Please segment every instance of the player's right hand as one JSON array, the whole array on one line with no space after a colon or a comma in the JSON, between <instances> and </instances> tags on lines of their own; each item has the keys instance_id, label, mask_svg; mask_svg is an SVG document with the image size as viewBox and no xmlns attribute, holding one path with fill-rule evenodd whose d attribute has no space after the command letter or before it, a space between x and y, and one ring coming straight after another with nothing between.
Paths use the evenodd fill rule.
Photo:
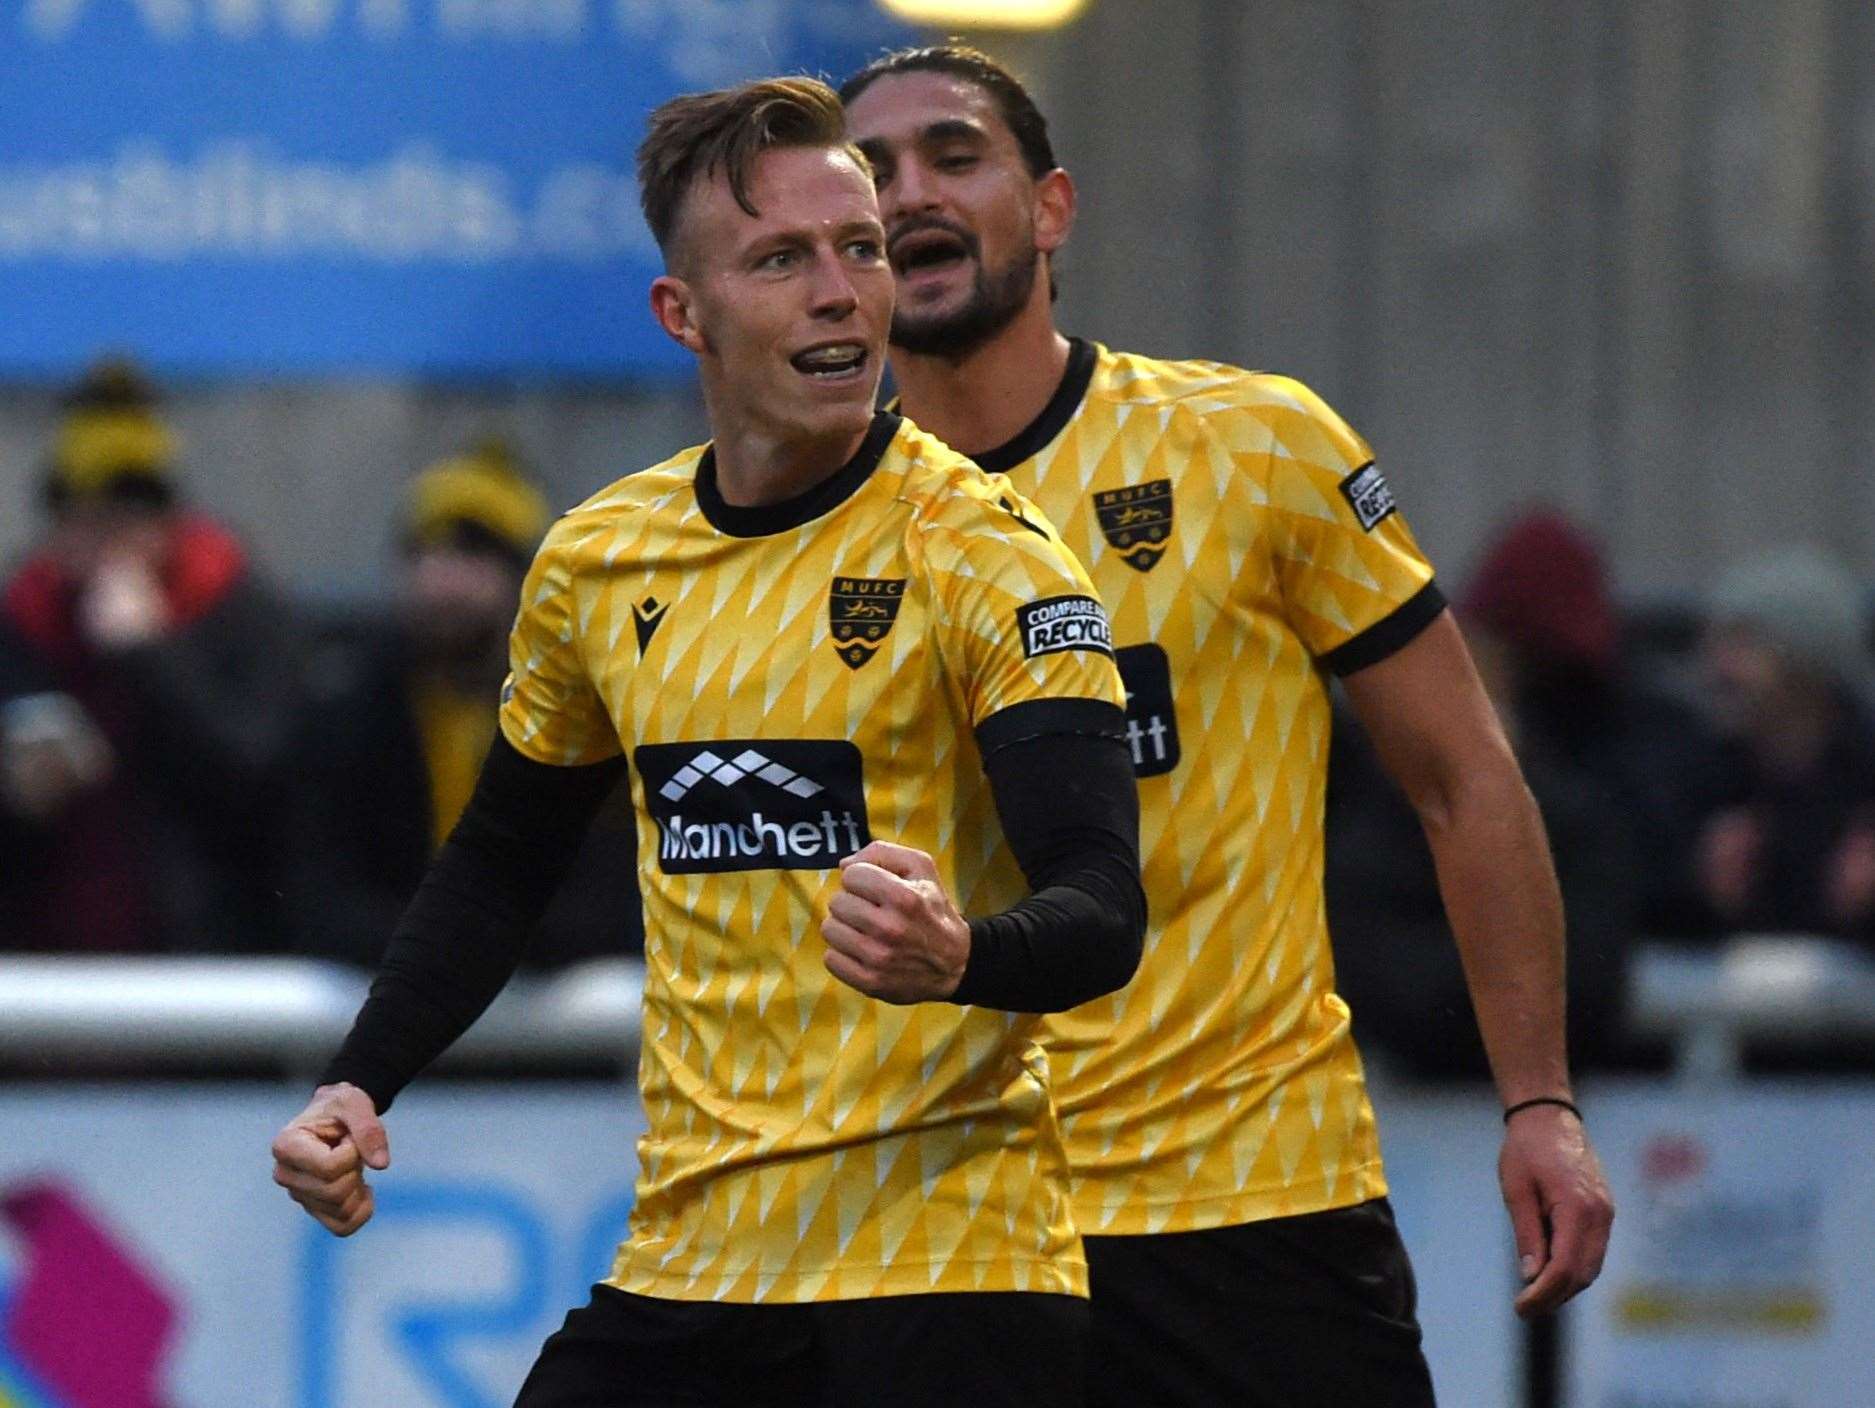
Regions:
<instances>
[{"instance_id":1,"label":"player's right hand","mask_svg":"<svg viewBox=\"0 0 1875 1408\"><path fill-rule=\"evenodd\" d=\"M318 1087L309 1105L284 1127L272 1142L273 1180L288 1191L289 1196L336 1236L349 1236L367 1222L375 1209L372 1191L364 1176L365 1169L384 1170L390 1163L388 1137L369 1095L348 1082Z\"/></svg>"}]
</instances>

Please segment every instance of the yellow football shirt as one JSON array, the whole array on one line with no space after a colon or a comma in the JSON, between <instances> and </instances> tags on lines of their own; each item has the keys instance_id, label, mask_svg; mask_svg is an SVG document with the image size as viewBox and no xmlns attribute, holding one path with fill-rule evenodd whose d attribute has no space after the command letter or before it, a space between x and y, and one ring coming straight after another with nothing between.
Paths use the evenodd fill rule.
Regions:
<instances>
[{"instance_id":1,"label":"yellow football shirt","mask_svg":"<svg viewBox=\"0 0 1875 1408\"><path fill-rule=\"evenodd\" d=\"M926 850L965 915L1000 911L1027 891L1000 832L977 741L979 727L1087 714L1098 700L1116 725L1123 693L1088 577L1018 495L897 416L881 415L856 460L807 496L769 509L734 508L719 499L706 446L618 482L555 524L524 588L502 725L509 742L534 761L571 766L629 754L645 909L646 973L640 1083L647 1120L635 1209L609 1283L630 1292L677 1299L794 1302L927 1292L1022 1290L1085 1294L1085 1269L1068 1212L1066 1170L1034 1017L944 1003L893 1006L864 997L825 972L820 927L842 857L878 837Z\"/></svg>"},{"instance_id":2,"label":"yellow football shirt","mask_svg":"<svg viewBox=\"0 0 1875 1408\"><path fill-rule=\"evenodd\" d=\"M1109 610L1128 699L1129 732L1141 789L1141 849L1150 923L1140 974L1122 991L1049 1021L1048 1044L1074 1181L1074 1213L1084 1234L1129 1234L1192 1230L1349 1205L1386 1192L1377 1135L1345 1004L1335 993L1322 889L1324 792L1330 725L1327 676L1382 659L1434 619L1443 602L1366 444L1308 389L1292 380L1211 363L1154 361L1077 342L1063 386L1033 426L1001 450L978 458L1042 508L1092 575Z\"/></svg>"}]
</instances>

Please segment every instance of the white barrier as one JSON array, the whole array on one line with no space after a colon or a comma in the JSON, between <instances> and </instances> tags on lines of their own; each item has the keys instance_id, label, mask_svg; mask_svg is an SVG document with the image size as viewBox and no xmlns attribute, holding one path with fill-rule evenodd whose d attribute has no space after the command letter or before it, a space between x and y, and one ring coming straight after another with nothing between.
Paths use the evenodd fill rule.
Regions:
<instances>
[{"instance_id":1,"label":"white barrier","mask_svg":"<svg viewBox=\"0 0 1875 1408\"><path fill-rule=\"evenodd\" d=\"M1655 944L1639 946L1630 968L1627 1022L1636 1035L1668 1039L1673 1045L1678 1074L1695 1081L1727 1080L1739 1074L1745 1045L1752 1042L1819 1048L1841 1038L1875 1041L1875 958L1837 941L1799 935L1741 935L1711 950L1689 950Z\"/></svg>"},{"instance_id":2,"label":"white barrier","mask_svg":"<svg viewBox=\"0 0 1875 1408\"><path fill-rule=\"evenodd\" d=\"M628 1214L642 1119L626 1085L525 1083L500 1089L420 1082L388 1112L393 1168L373 1177L380 1201L371 1227L343 1242L327 1234L270 1182L268 1142L305 1093L276 1086L150 1085L0 1089L0 1279L0 1405L228 1408L497 1408L508 1403L543 1339L607 1266ZM57 1315L16 1322L15 1309L62 1298ZM53 1197L64 1221L34 1212Z\"/></svg>"},{"instance_id":3,"label":"white barrier","mask_svg":"<svg viewBox=\"0 0 1875 1408\"><path fill-rule=\"evenodd\" d=\"M270 1061L299 1070L315 1068L337 1047L364 998L369 978L353 967L301 959L53 957L0 955L0 1057L50 1062L69 1056L132 1064L147 1059ZM1747 1042L1822 1045L1842 1037L1875 1041L1875 958L1845 945L1798 935L1743 936L1711 951L1643 944L1631 964L1627 1023L1637 1035L1670 1041L1681 1076L1718 1081L1736 1076ZM445 1060L630 1064L636 1056L642 965L619 959L589 962L549 976L518 977Z\"/></svg>"},{"instance_id":4,"label":"white barrier","mask_svg":"<svg viewBox=\"0 0 1875 1408\"><path fill-rule=\"evenodd\" d=\"M0 1057L49 1062L68 1057L132 1066L144 1060L270 1061L295 1070L317 1069L337 1048L365 999L370 977L356 968L304 959L55 957L7 956L0 958ZM443 1061L588 1062L629 1068L636 1059L643 973L635 960L597 960L547 976L517 976Z\"/></svg>"},{"instance_id":5,"label":"white barrier","mask_svg":"<svg viewBox=\"0 0 1875 1408\"><path fill-rule=\"evenodd\" d=\"M1617 1198L1618 1218L1603 1276L1573 1316L1565 1401L1572 1408L1860 1408L1875 1403L1875 1293L1867 1270L1875 1260L1875 1088L1869 1084L1772 1082L1696 1089L1635 1081L1596 1090L1587 1109Z\"/></svg>"},{"instance_id":6,"label":"white barrier","mask_svg":"<svg viewBox=\"0 0 1875 1408\"><path fill-rule=\"evenodd\" d=\"M303 1093L269 1086L141 1085L110 1087L36 1086L0 1092L0 1202L46 1184L71 1201L176 1318L152 1360L156 1401L200 1408L341 1408L380 1403L406 1408L495 1408L509 1402L541 1342L604 1269L627 1218L642 1120L634 1094L622 1086L528 1082L494 1087L420 1081L388 1113L393 1168L375 1178L379 1212L365 1232L343 1242L324 1233L269 1181L267 1143ZM1494 1108L1484 1095L1416 1100L1400 1095L1385 1113L1400 1219L1417 1261L1430 1357L1446 1404L1509 1405L1517 1361L1509 1250L1494 1186ZM4 1303L37 1276L65 1277L81 1303L102 1305L86 1262L18 1225L0 1227L0 1403L8 1406ZM28 1342L11 1350L12 1373L30 1370L46 1347ZM115 1408L147 1408L143 1402L114 1397ZM97 1327L77 1324L68 1333L93 1337Z\"/></svg>"},{"instance_id":7,"label":"white barrier","mask_svg":"<svg viewBox=\"0 0 1875 1408\"><path fill-rule=\"evenodd\" d=\"M304 1094L299 1087L169 1084L0 1086L0 1364L0 1406L60 1401L27 1381L34 1349L6 1339L35 1276L79 1274L8 1201L39 1185L59 1192L177 1315L152 1363L156 1400L98 1399L136 1408L166 1400L202 1408L328 1408L381 1401L416 1408L482 1408L507 1402L539 1343L602 1268L626 1220L642 1116L625 1082L529 1082L472 1088L422 1081L390 1113L394 1168L380 1178L380 1215L366 1235L341 1243L321 1232L267 1180L267 1140ZM1569 1313L1567 1408L1839 1408L1875 1402L1865 1347L1875 1340L1875 1301L1862 1270L1875 1255L1875 1087L1723 1082L1741 1042L1774 1034L1772 1012L1820 1014L1833 1030L1861 1035L1874 1027L1857 955L1744 946L1724 955L1667 954L1641 965L1635 1017L1682 1041L1682 1071L1705 1079L1591 1084L1581 1096L1621 1206L1607 1272ZM0 1054L37 1063L80 1052L131 1067L138 1059L271 1060L295 1075L318 1067L346 1030L367 985L363 974L313 963L0 959ZM1514 1408L1521 1400L1510 1246L1493 1176L1500 1130L1495 1101L1482 1089L1440 1094L1382 1083L1375 1089L1395 1205L1420 1278L1422 1323L1442 1402L1455 1408ZM514 984L463 1042L458 1059L628 1066L636 1048L641 972L615 962Z\"/></svg>"}]
</instances>

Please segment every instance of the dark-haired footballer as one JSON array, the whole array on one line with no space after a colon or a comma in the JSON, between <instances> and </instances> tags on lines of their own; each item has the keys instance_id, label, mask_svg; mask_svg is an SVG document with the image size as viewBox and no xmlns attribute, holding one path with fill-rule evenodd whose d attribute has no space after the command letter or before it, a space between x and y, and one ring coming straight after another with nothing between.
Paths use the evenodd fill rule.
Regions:
<instances>
[{"instance_id":1,"label":"dark-haired footballer","mask_svg":"<svg viewBox=\"0 0 1875 1408\"><path fill-rule=\"evenodd\" d=\"M1052 310L1053 263L1071 231L1077 202L1036 105L1011 73L976 50L941 46L886 55L842 85L853 136L874 167L899 294L891 341L902 410L1039 504L1089 569L1112 616L1141 798L1143 874L1153 923L1137 980L1051 1022L1049 1047L1093 1286L1092 1401L1100 1405L1406 1406L1432 1401L1409 1263L1390 1211L1377 1134L1345 1003L1335 994L1323 896L1323 803L1330 721L1328 678L1337 676L1428 834L1508 1121L1500 1172L1527 1284L1515 1303L1524 1314L1552 1309L1594 1279L1605 1249L1612 1204L1571 1099L1562 1023L1562 915L1540 820L1438 589L1368 446L1307 387L1216 363L1138 357L1060 334Z\"/></svg>"},{"instance_id":2,"label":"dark-haired footballer","mask_svg":"<svg viewBox=\"0 0 1875 1408\"><path fill-rule=\"evenodd\" d=\"M528 1408L610 1405L1077 1405L1082 1401L1087 1291L1035 1014L1068 1008L1124 984L1136 966L1146 916L1138 879L1137 807L1107 620L1083 571L1029 503L897 415L873 411L894 295L870 172L846 139L838 98L812 80L773 80L677 100L655 113L638 161L647 217L667 260L651 299L663 330L697 356L713 440L606 488L553 526L524 586L498 739L469 806L401 924L369 1001L310 1106L275 1140L276 1177L333 1232L352 1233L372 1212L362 1171L388 1162L381 1115L401 1086L473 1019L513 969L518 940L590 814L627 768L637 817L647 960L640 1083L648 1124L630 1230L608 1278L548 1341L518 1400Z\"/></svg>"}]
</instances>

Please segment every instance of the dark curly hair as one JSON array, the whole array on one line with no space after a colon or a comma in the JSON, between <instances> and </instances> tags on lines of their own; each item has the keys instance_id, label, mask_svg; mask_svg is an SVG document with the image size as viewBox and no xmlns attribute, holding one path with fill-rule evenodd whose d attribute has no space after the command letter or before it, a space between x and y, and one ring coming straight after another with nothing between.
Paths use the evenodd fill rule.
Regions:
<instances>
[{"instance_id":1,"label":"dark curly hair","mask_svg":"<svg viewBox=\"0 0 1875 1408\"><path fill-rule=\"evenodd\" d=\"M839 101L849 105L873 83L884 77L919 72L932 72L954 76L977 86L992 98L1017 143L1030 174L1037 179L1058 167L1046 120L1020 80L993 58L974 48L959 44L904 48L879 57L847 78L838 88Z\"/></svg>"}]
</instances>

